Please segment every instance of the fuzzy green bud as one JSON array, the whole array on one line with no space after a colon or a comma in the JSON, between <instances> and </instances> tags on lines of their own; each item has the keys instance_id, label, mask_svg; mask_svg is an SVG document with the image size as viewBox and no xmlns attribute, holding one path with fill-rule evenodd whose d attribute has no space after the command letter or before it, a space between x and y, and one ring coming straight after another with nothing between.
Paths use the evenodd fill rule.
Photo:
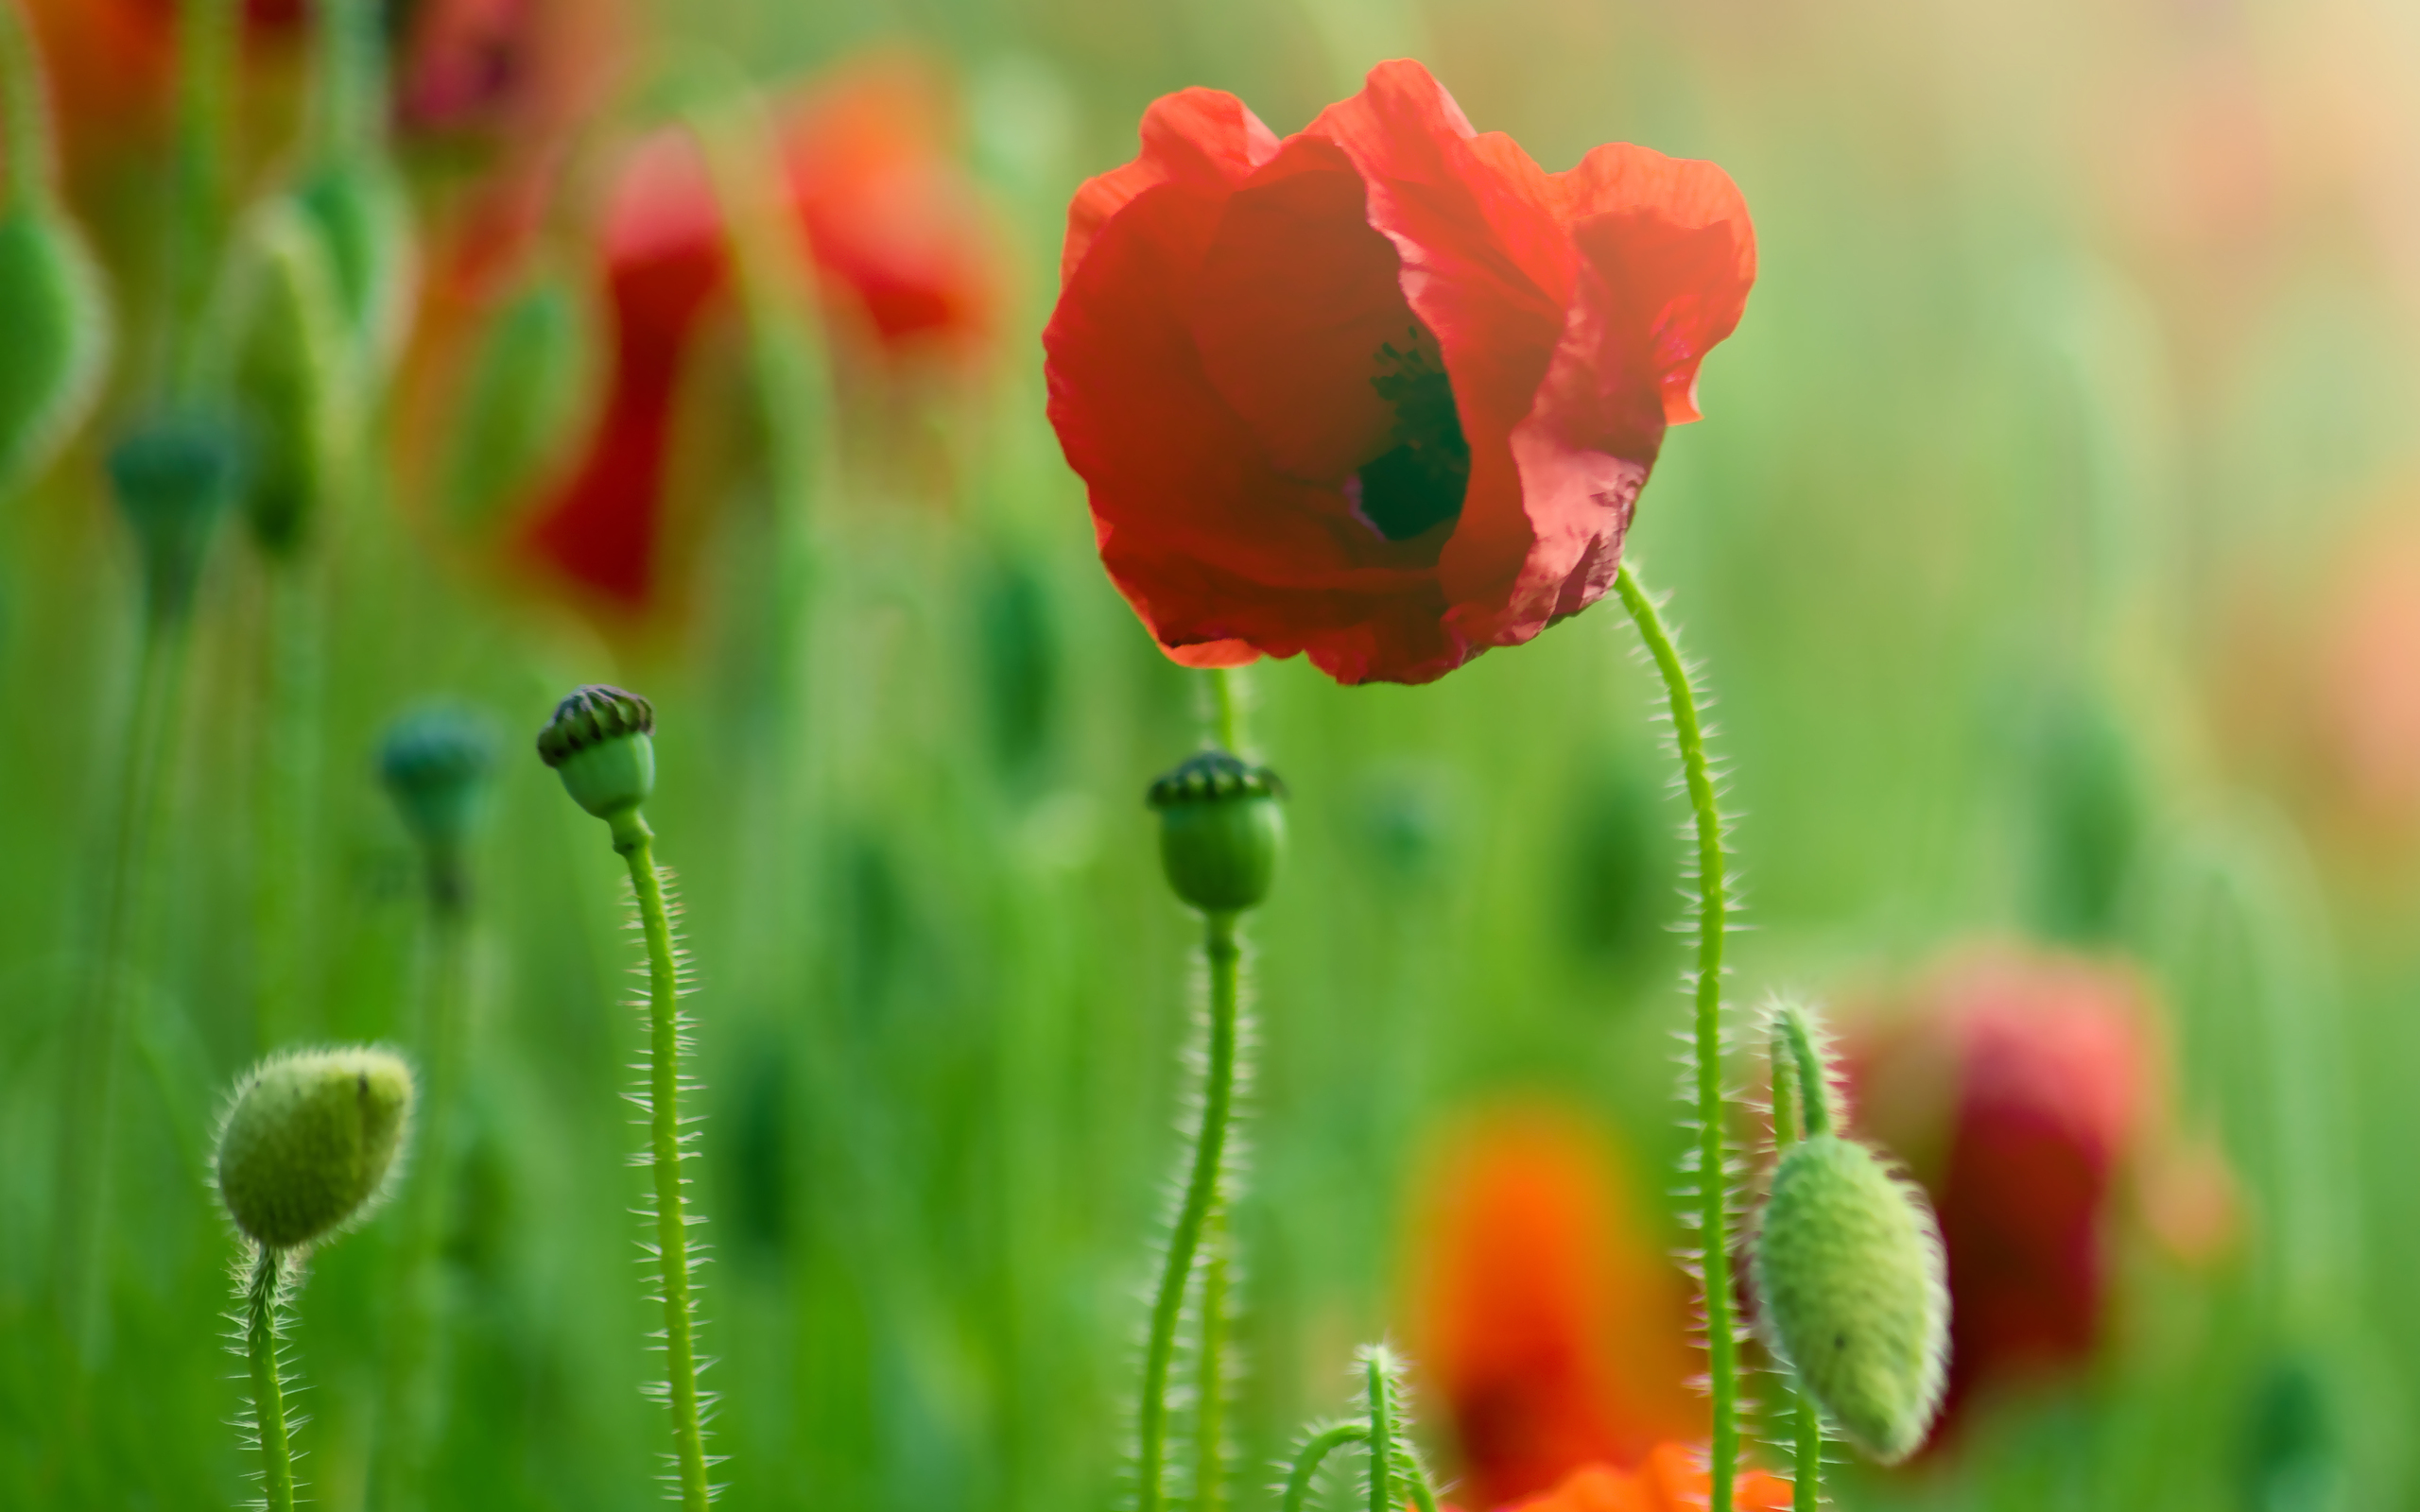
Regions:
<instances>
[{"instance_id":1,"label":"fuzzy green bud","mask_svg":"<svg viewBox=\"0 0 2420 1512\"><path fill-rule=\"evenodd\" d=\"M1182 901L1208 914L1234 913L1255 907L1266 897L1272 880L1285 829L1279 800L1286 795L1282 782L1269 768L1250 766L1228 752L1213 749L1195 755L1152 783L1147 801L1161 816L1161 853L1167 879Z\"/></svg>"},{"instance_id":2,"label":"fuzzy green bud","mask_svg":"<svg viewBox=\"0 0 2420 1512\"><path fill-rule=\"evenodd\" d=\"M219 1136L216 1163L218 1191L230 1215L244 1233L267 1248L286 1250L322 1239L364 1213L379 1194L405 1142L414 1098L412 1074L395 1054L367 1046L280 1055L261 1063L241 1083Z\"/></svg>"},{"instance_id":3,"label":"fuzzy green bud","mask_svg":"<svg viewBox=\"0 0 2420 1512\"><path fill-rule=\"evenodd\" d=\"M540 757L560 775L568 793L592 816L608 819L635 809L651 794L655 772L651 735L654 720L651 704L645 698L611 685L586 685L563 698L536 740Z\"/></svg>"},{"instance_id":4,"label":"fuzzy green bud","mask_svg":"<svg viewBox=\"0 0 2420 1512\"><path fill-rule=\"evenodd\" d=\"M1943 1251L1931 1214L1920 1194L1862 1144L1819 1132L1791 1147L1780 1160L1754 1243L1754 1274L1769 1344L1795 1371L1801 1384L1843 1437L1881 1463L1897 1463L1923 1444L1938 1410L1945 1381L1949 1307Z\"/></svg>"},{"instance_id":5,"label":"fuzzy green bud","mask_svg":"<svg viewBox=\"0 0 2420 1512\"><path fill-rule=\"evenodd\" d=\"M466 890L460 853L483 811L496 741L491 724L474 712L439 704L405 714L389 727L378 754L379 773L405 823L426 852L434 895L441 905L459 906Z\"/></svg>"},{"instance_id":6,"label":"fuzzy green bud","mask_svg":"<svg viewBox=\"0 0 2420 1512\"><path fill-rule=\"evenodd\" d=\"M0 330L9 334L0 351L0 494L11 492L42 470L89 412L107 370L113 326L99 266L73 224L46 197L28 195L0 215Z\"/></svg>"},{"instance_id":7,"label":"fuzzy green bud","mask_svg":"<svg viewBox=\"0 0 2420 1512\"><path fill-rule=\"evenodd\" d=\"M208 546L219 520L240 490L246 453L240 434L226 419L213 414L189 411L161 413L140 423L121 438L109 454L108 469L119 507L138 537L149 610L156 622L180 618L189 609Z\"/></svg>"}]
</instances>

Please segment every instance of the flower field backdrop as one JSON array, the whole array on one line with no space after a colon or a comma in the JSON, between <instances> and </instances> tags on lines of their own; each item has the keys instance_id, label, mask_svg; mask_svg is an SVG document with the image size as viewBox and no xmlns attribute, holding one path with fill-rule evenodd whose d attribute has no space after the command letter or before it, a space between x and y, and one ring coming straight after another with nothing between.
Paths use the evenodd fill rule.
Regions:
<instances>
[{"instance_id":1,"label":"flower field backdrop","mask_svg":"<svg viewBox=\"0 0 2420 1512\"><path fill-rule=\"evenodd\" d=\"M0 1509L216 1509L256 1495L244 1362L227 1351L240 1183L231 1090L271 1051L386 1043L413 1064L422 1104L387 1205L309 1257L284 1323L298 1478L322 1508L633 1508L660 1503L666 1438L643 1109L648 960L617 848L651 825L687 955L689 1205L717 1505L911 1512L1098 1512L1133 1503L1137 1367L1197 1109L1196 1016L1226 967L1161 874L1169 772L1221 730L1255 766L1202 770L1286 815L1273 886L1242 926L1247 1085L1206 1246L1233 1317L1225 1473L1171 1475L1185 1512L1273 1508L1305 1424L1361 1410L1373 1341L1404 1358L1409 1438L1461 1512L1615 1512L1690 1503L1709 1421L1681 1208L1693 858L1656 669L1611 587L1614 550L1655 588L1709 698L1738 908L1727 978L1740 1213L1769 1184L1767 1002L1822 1005L1847 1123L1929 1199L1949 1275L1945 1399L1927 1447L1887 1469L1835 1443L1824 1494L1841 1508L2298 1512L2420 1507L2420 22L2385 3L1482 0L969 0L820 8L761 0L391 0L346 54L321 28L361 4L5 0L8 79L46 78L51 120L11 84L0 221ZM1196 85L1239 97L1312 170L1380 179L1340 102L1392 59L1418 59L1469 118L1558 173L1607 142L1719 164L1754 219L1692 179L1705 303L1617 441L1635 520L1596 539L1527 622L1412 578L1413 629L1330 622L1375 557L1319 564L1237 621L1156 522L1222 507L1215 447L1163 413L1151 301L1078 306L1125 205L1082 184L1131 161L1151 102ZM1417 554L1430 486L1510 489L1458 327L1437 334L1399 234L1416 321L1376 371L1409 493L1350 478L1355 551ZM1745 1507L1789 1505L1789 1401L1740 1238ZM182 537L141 502L220 464L191 394L232 395L241 501L212 537ZM647 718L656 765L644 821L571 765ZM1188 339L1276 342L1242 296ZM1309 234L1259 249L1270 281L1327 266ZM1201 1432L1198 1350L1177 1354L1179 1435ZM1313 1504L1363 1498L1340 1452ZM1651 278L1634 242L1588 276ZM1267 424L1305 413L1272 379Z\"/></svg>"}]
</instances>

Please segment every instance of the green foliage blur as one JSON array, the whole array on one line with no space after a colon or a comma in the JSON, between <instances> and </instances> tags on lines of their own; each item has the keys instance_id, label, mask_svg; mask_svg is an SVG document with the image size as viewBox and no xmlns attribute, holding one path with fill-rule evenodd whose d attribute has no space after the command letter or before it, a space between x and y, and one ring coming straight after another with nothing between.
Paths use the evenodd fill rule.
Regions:
<instances>
[{"instance_id":1,"label":"green foliage blur","mask_svg":"<svg viewBox=\"0 0 2420 1512\"><path fill-rule=\"evenodd\" d=\"M372 467L314 550L316 631L300 652L325 696L297 748L271 761L266 693L299 653L277 644L278 563L232 532L217 543L197 621L186 732L167 790L161 904L133 996L114 1114L105 1328L89 1386L47 1308L56 1100L91 957L136 639L137 564L98 463L133 393L0 516L0 1508L235 1505L250 1467L225 1343L234 1242L206 1182L218 1102L259 1054L280 1045L409 1039L430 966L418 855L374 768L381 733L432 697L490 713L510 733L469 867L475 1036L457 1197L443 1236L451 1357L431 1506L606 1510L655 1504L662 1414L637 1261L625 883L603 833L527 749L552 700L583 680L644 691L658 709L657 853L675 872L697 988L707 1384L724 1394L720 1505L1068 1512L1118 1498L1143 1290L1177 1152L1198 926L1167 893L1142 795L1201 741L1206 698L1111 589L1044 414L1038 334L1051 303L1066 198L1082 178L1126 161L1140 110L1189 83L1234 90L1284 132L1351 89L1371 62L1425 60L1481 129L1502 129L1547 167L1606 139L1713 160L1736 177L1756 216L1761 271L1740 332L1707 361L1706 417L1671 436L1630 539L1717 699L1750 932L1735 942L1734 1002L1778 990L1874 1005L1974 941L2013 939L2135 962L2165 1005L2163 1099L2232 1174L2228 1233L2181 1251L2120 1221L2111 1326L2083 1370L2010 1396L1949 1452L1886 1473L1842 1468L1843 1508L2246 1510L2420 1507L2403 1425L2420 1403L2420 43L2408 16L2327 0L1651 5L1630 0L1102 0L802 8L770 0L659 2L599 138L661 124L672 78L709 52L765 83L882 45L931 53L958 81L966 152L1003 230L1012 315L975 377L870 417L840 394L841 441L816 460L815 566L803 589L780 558L761 436L731 441L741 461L683 476L681 610L643 632L596 623L464 559L470 516L500 508L501 473L461 472L432 504L438 468ZM1246 675L1250 745L1288 784L1289 851L1251 926L1259 1063L1236 1215L1248 1374L1237 1419L1240 1506L1306 1419L1343 1408L1355 1345L1393 1335L1423 1390L1412 1297L1434 1143L1469 1109L1511 1098L1581 1108L1629 1151L1645 1193L1681 1154L1670 1033L1681 1025L1681 810L1653 718L1659 693L1616 603L1427 686L1340 689L1299 662ZM292 1337L317 1505L365 1505L392 1224L379 1219L313 1257ZM493 393L466 422L515 449L547 394ZM709 377L744 390L735 329L718 331ZM302 794L298 829L264 836L278 793ZM542 335L567 318L538 296L510 318Z\"/></svg>"}]
</instances>

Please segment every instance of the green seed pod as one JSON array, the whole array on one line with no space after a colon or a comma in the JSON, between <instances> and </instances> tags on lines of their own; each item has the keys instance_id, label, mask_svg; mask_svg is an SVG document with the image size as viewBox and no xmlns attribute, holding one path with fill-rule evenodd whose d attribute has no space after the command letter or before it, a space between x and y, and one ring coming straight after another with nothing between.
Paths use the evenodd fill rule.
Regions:
<instances>
[{"instance_id":1,"label":"green seed pod","mask_svg":"<svg viewBox=\"0 0 2420 1512\"><path fill-rule=\"evenodd\" d=\"M442 476L443 507L457 527L477 531L502 516L553 464L572 441L589 353L581 302L571 287L550 279L531 285L510 300L488 326L465 375L455 418L445 428L449 440Z\"/></svg>"},{"instance_id":2,"label":"green seed pod","mask_svg":"<svg viewBox=\"0 0 2420 1512\"><path fill-rule=\"evenodd\" d=\"M356 154L330 163L310 176L294 196L298 207L314 221L333 268L338 311L361 381L370 390L382 387L400 353L418 278L409 198L399 175L382 157Z\"/></svg>"},{"instance_id":3,"label":"green seed pod","mask_svg":"<svg viewBox=\"0 0 2420 1512\"><path fill-rule=\"evenodd\" d=\"M1156 781L1149 790L1148 802L1161 816L1161 852L1167 879L1181 900L1206 913L1235 913L1256 906L1265 898L1272 880L1285 828L1278 802L1285 795L1284 784L1269 768L1250 766L1226 751L1213 749L1197 754Z\"/></svg>"},{"instance_id":4,"label":"green seed pod","mask_svg":"<svg viewBox=\"0 0 2420 1512\"><path fill-rule=\"evenodd\" d=\"M1791 1147L1779 1162L1754 1246L1754 1274L1768 1340L1841 1435L1881 1463L1897 1463L1922 1445L1938 1409L1945 1382L1949 1305L1942 1247L1930 1212L1920 1194L1861 1144L1819 1132Z\"/></svg>"},{"instance_id":5,"label":"green seed pod","mask_svg":"<svg viewBox=\"0 0 2420 1512\"><path fill-rule=\"evenodd\" d=\"M434 851L450 852L464 843L478 820L494 755L495 736L489 722L473 712L441 704L415 711L396 720L389 729L379 751L379 772L405 822L418 840Z\"/></svg>"},{"instance_id":6,"label":"green seed pod","mask_svg":"<svg viewBox=\"0 0 2420 1512\"><path fill-rule=\"evenodd\" d=\"M538 737L537 750L546 765L557 770L570 795L590 814L604 819L636 808L651 794L655 772L651 737L654 720L651 703L640 696L611 685L586 685L563 698Z\"/></svg>"},{"instance_id":7,"label":"green seed pod","mask_svg":"<svg viewBox=\"0 0 2420 1512\"><path fill-rule=\"evenodd\" d=\"M380 1192L406 1140L414 1096L413 1077L405 1063L392 1053L365 1046L280 1055L261 1063L242 1081L219 1135L216 1163L219 1194L232 1218L245 1234L270 1249L289 1249L320 1240L364 1213Z\"/></svg>"},{"instance_id":8,"label":"green seed pod","mask_svg":"<svg viewBox=\"0 0 2420 1512\"><path fill-rule=\"evenodd\" d=\"M16 490L45 466L92 408L106 372L112 340L112 323L102 274L78 232L59 209L39 196L23 196L0 216L0 330L9 334L0 352L0 497Z\"/></svg>"},{"instance_id":9,"label":"green seed pod","mask_svg":"<svg viewBox=\"0 0 2420 1512\"><path fill-rule=\"evenodd\" d=\"M233 293L234 387L256 444L245 496L246 515L258 544L274 555L290 555L305 544L323 501L331 497L355 427L357 392L334 261L322 235L294 199L276 200L254 215L247 226L242 262Z\"/></svg>"},{"instance_id":10,"label":"green seed pod","mask_svg":"<svg viewBox=\"0 0 2420 1512\"><path fill-rule=\"evenodd\" d=\"M247 452L238 430L224 417L195 410L156 414L128 432L110 452L108 469L119 507L132 527L141 549L147 601L154 620L178 619L189 609L205 554L219 519L240 491Z\"/></svg>"}]
</instances>

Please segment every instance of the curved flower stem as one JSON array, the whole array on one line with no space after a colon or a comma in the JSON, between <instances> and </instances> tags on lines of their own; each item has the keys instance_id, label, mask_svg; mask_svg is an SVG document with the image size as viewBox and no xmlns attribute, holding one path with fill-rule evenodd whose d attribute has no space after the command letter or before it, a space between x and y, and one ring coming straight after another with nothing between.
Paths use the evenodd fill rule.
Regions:
<instances>
[{"instance_id":1,"label":"curved flower stem","mask_svg":"<svg viewBox=\"0 0 2420 1512\"><path fill-rule=\"evenodd\" d=\"M1786 1010L1776 1021L1771 1070L1772 1126L1777 1154L1786 1151L1805 1135L1830 1132L1828 1099L1824 1093L1820 1065L1802 1020L1794 1011ZM1823 1431L1815 1403L1792 1375L1791 1383L1795 1405L1793 1512L1820 1512ZM1804 1103L1805 1124L1801 1130L1797 1104Z\"/></svg>"},{"instance_id":2,"label":"curved flower stem","mask_svg":"<svg viewBox=\"0 0 2420 1512\"><path fill-rule=\"evenodd\" d=\"M1207 1070L1190 1177L1169 1243L1151 1316L1138 1414L1138 1464L1137 1512L1158 1512L1164 1503L1163 1472L1167 1421L1166 1393L1183 1306L1206 1223L1217 1199L1224 1164L1225 1133L1231 1114L1236 1058L1239 949L1236 914L1216 913L1205 916L1205 949L1210 973L1210 1011Z\"/></svg>"},{"instance_id":3,"label":"curved flower stem","mask_svg":"<svg viewBox=\"0 0 2420 1512\"><path fill-rule=\"evenodd\" d=\"M1369 1420L1368 1500L1370 1512L1394 1512L1393 1486L1396 1419L1388 1359L1382 1350L1373 1350L1366 1365Z\"/></svg>"},{"instance_id":4,"label":"curved flower stem","mask_svg":"<svg viewBox=\"0 0 2420 1512\"><path fill-rule=\"evenodd\" d=\"M1284 1489L1280 1512L1303 1512L1310 1487L1326 1455L1342 1445L1366 1441L1370 1435L1368 1424L1360 1422L1348 1422L1332 1427L1313 1436L1299 1452Z\"/></svg>"},{"instance_id":5,"label":"curved flower stem","mask_svg":"<svg viewBox=\"0 0 2420 1512\"><path fill-rule=\"evenodd\" d=\"M1208 674L1212 703L1212 728L1218 746L1240 757L1242 742L1239 677L1237 669L1213 667Z\"/></svg>"},{"instance_id":6,"label":"curved flower stem","mask_svg":"<svg viewBox=\"0 0 2420 1512\"><path fill-rule=\"evenodd\" d=\"M1198 1355L1196 1445L1198 1460L1192 1512L1221 1512L1225 1504L1224 1414L1227 1403L1226 1350L1230 1323L1228 1313L1230 1234L1224 1192L1216 1194L1205 1221L1200 1304L1201 1335Z\"/></svg>"},{"instance_id":7,"label":"curved flower stem","mask_svg":"<svg viewBox=\"0 0 2420 1512\"><path fill-rule=\"evenodd\" d=\"M45 202L53 193L54 153L47 93L35 43L20 0L0 0L0 123L7 129L5 191L0 191L0 206L9 210Z\"/></svg>"},{"instance_id":8,"label":"curved flower stem","mask_svg":"<svg viewBox=\"0 0 2420 1512\"><path fill-rule=\"evenodd\" d=\"M1737 1452L1737 1347L1733 1319L1720 1009L1727 902L1722 825L1694 685L1655 605L1627 561L1618 571L1616 588L1666 684L1676 745L1683 765L1698 840L1698 950L1695 972L1693 1034L1702 1268L1711 1410L1709 1512L1731 1512Z\"/></svg>"},{"instance_id":9,"label":"curved flower stem","mask_svg":"<svg viewBox=\"0 0 2420 1512\"><path fill-rule=\"evenodd\" d=\"M263 1504L267 1512L294 1512L295 1489L283 1401L283 1384L278 1358L277 1317L285 1262L285 1252L263 1246L251 1269L245 1291L245 1336L252 1390L256 1431L263 1460Z\"/></svg>"},{"instance_id":10,"label":"curved flower stem","mask_svg":"<svg viewBox=\"0 0 2420 1512\"><path fill-rule=\"evenodd\" d=\"M666 1400L671 1415L680 1501L685 1512L706 1512L710 1496L700 1416L692 1284L687 1254L679 1106L682 1027L678 1010L679 974L661 877L651 857L652 833L635 806L612 816L614 848L627 861L642 922L649 966L650 1053L648 1106L650 1117L650 1156L655 1190L656 1246L660 1264L667 1374Z\"/></svg>"}]
</instances>

